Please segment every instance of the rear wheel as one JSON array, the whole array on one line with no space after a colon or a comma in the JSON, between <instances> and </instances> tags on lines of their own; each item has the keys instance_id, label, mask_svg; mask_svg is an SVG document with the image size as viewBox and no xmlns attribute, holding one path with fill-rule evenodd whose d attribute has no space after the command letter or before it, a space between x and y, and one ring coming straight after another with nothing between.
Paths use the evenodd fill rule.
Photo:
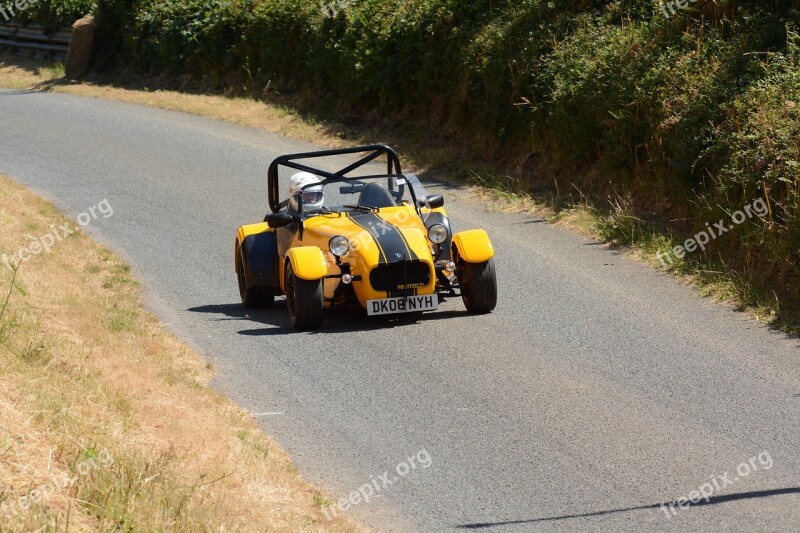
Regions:
<instances>
[{"instance_id":1,"label":"rear wheel","mask_svg":"<svg viewBox=\"0 0 800 533\"><path fill-rule=\"evenodd\" d=\"M304 280L297 277L294 273L290 261L286 270L286 301L291 323L296 330L302 331L319 329L322 323L324 302L323 295L323 280Z\"/></svg>"},{"instance_id":2,"label":"rear wheel","mask_svg":"<svg viewBox=\"0 0 800 533\"><path fill-rule=\"evenodd\" d=\"M272 293L267 290L249 286L247 282L244 266L244 259L240 244L237 242L235 251L236 263L236 270L241 300L244 307L248 309L258 308L271 307L274 301L274 297Z\"/></svg>"},{"instance_id":3,"label":"rear wheel","mask_svg":"<svg viewBox=\"0 0 800 533\"><path fill-rule=\"evenodd\" d=\"M497 287L496 274L493 257L484 263L469 263L460 259L457 263L459 284L462 297L465 306L470 313L477 314L488 313L495 309L497 301Z\"/></svg>"}]
</instances>

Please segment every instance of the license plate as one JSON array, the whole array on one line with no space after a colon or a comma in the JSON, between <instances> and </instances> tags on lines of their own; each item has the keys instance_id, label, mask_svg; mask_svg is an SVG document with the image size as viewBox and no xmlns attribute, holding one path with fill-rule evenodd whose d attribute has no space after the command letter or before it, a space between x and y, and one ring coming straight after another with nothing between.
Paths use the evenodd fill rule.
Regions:
<instances>
[{"instance_id":1,"label":"license plate","mask_svg":"<svg viewBox=\"0 0 800 533\"><path fill-rule=\"evenodd\" d=\"M414 312L430 311L438 309L438 295L433 294L429 295L400 297L372 300L367 300L367 311L369 316Z\"/></svg>"}]
</instances>

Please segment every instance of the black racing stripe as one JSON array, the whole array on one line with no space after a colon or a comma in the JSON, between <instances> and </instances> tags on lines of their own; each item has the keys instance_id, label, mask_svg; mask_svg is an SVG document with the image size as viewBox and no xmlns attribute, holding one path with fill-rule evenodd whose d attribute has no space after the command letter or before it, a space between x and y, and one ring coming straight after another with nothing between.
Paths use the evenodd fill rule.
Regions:
<instances>
[{"instance_id":1,"label":"black racing stripe","mask_svg":"<svg viewBox=\"0 0 800 533\"><path fill-rule=\"evenodd\" d=\"M399 254L406 260L417 260L418 258L400 230L374 213L347 213L352 221L369 232L380 248L383 263L395 262L394 255Z\"/></svg>"},{"instance_id":2,"label":"black racing stripe","mask_svg":"<svg viewBox=\"0 0 800 533\"><path fill-rule=\"evenodd\" d=\"M404 244L405 249L407 253L406 258L408 260L415 260L420 259L416 255L402 231L398 227L393 225L375 214L378 226L378 228L382 233L384 232L395 231Z\"/></svg>"},{"instance_id":3,"label":"black racing stripe","mask_svg":"<svg viewBox=\"0 0 800 533\"><path fill-rule=\"evenodd\" d=\"M352 213L348 213L347 215L353 223L357 225L369 233L372 237L378 248L379 258L379 264L385 264L388 262L384 251L377 237L370 229L370 228L360 223L358 219L354 217Z\"/></svg>"},{"instance_id":4,"label":"black racing stripe","mask_svg":"<svg viewBox=\"0 0 800 533\"><path fill-rule=\"evenodd\" d=\"M408 258L411 260L415 260L420 259L416 255L406 237L402 231L398 227L397 229L398 233L403 240L408 251ZM391 227L397 228L394 226Z\"/></svg>"}]
</instances>

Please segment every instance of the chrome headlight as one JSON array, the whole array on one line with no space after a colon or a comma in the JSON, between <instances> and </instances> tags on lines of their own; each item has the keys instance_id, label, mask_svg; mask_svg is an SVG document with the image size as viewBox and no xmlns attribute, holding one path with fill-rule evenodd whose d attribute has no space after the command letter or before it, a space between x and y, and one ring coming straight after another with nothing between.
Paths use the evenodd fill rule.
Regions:
<instances>
[{"instance_id":1,"label":"chrome headlight","mask_svg":"<svg viewBox=\"0 0 800 533\"><path fill-rule=\"evenodd\" d=\"M343 236L336 236L331 238L329 242L329 248L332 254L338 257L342 257L348 253L350 249L350 244L347 238Z\"/></svg>"},{"instance_id":2,"label":"chrome headlight","mask_svg":"<svg viewBox=\"0 0 800 533\"><path fill-rule=\"evenodd\" d=\"M436 244L440 244L446 241L448 237L448 231L444 225L440 224L432 224L428 230L428 237L430 241Z\"/></svg>"}]
</instances>

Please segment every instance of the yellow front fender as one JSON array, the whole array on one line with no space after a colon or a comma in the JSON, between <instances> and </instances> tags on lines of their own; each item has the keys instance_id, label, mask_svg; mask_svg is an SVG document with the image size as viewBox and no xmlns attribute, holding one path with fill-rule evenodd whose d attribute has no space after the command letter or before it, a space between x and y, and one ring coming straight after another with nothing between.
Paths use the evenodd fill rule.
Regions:
<instances>
[{"instance_id":1,"label":"yellow front fender","mask_svg":"<svg viewBox=\"0 0 800 533\"><path fill-rule=\"evenodd\" d=\"M287 255L292 267L293 272L298 278L306 280L319 280L328 274L328 267L322 252L318 247L312 246L290 248Z\"/></svg>"},{"instance_id":2,"label":"yellow front fender","mask_svg":"<svg viewBox=\"0 0 800 533\"><path fill-rule=\"evenodd\" d=\"M487 261L494 256L494 250L490 240L486 232L482 229L475 229L456 233L452 238L453 247L457 249L458 254L460 258L469 263L482 263Z\"/></svg>"}]
</instances>

